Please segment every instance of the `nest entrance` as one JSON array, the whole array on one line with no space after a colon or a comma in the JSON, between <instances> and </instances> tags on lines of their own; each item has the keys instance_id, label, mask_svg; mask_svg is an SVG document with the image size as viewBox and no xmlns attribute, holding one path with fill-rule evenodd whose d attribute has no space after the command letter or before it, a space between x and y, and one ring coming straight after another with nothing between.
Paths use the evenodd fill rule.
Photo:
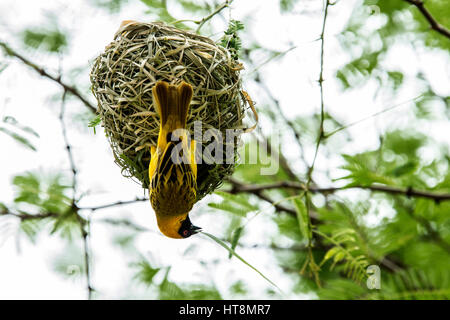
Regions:
<instances>
[{"instance_id":1,"label":"nest entrance","mask_svg":"<svg viewBox=\"0 0 450 320\"><path fill-rule=\"evenodd\" d=\"M212 127L220 131L225 138L225 129L244 129L243 122L246 100L241 88L239 73L241 65L231 57L228 51L208 38L181 30L161 23L144 23L132 22L121 27L105 50L94 62L91 74L92 91L98 101L98 111L117 164L121 167L123 176L136 178L145 189L149 186L148 167L150 160L150 146L156 146L159 130L159 117L153 105L152 88L157 81L162 80L175 84L183 80L192 85L194 93L186 128L193 133L194 121L201 121L203 133ZM226 176L232 174L235 164L217 163L209 163L198 164L197 194L198 199L215 190ZM205 147L212 141L196 141ZM235 156L239 138L233 145Z\"/></svg>"}]
</instances>

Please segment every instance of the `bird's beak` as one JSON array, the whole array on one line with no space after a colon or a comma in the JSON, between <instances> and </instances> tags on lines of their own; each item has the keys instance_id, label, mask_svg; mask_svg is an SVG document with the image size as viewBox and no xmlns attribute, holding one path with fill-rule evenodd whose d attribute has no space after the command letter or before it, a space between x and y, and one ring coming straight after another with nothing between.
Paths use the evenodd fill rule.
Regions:
<instances>
[{"instance_id":1,"label":"bird's beak","mask_svg":"<svg viewBox=\"0 0 450 320\"><path fill-rule=\"evenodd\" d=\"M191 233L194 234L198 233L202 231L202 229L203 228L199 227L192 225L190 229Z\"/></svg>"}]
</instances>

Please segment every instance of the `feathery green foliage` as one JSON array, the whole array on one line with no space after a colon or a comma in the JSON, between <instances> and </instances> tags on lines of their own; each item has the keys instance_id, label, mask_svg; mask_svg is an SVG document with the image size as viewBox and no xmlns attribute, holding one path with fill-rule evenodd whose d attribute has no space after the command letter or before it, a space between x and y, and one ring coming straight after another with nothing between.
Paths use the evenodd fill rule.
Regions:
<instances>
[{"instance_id":1,"label":"feathery green foliage","mask_svg":"<svg viewBox=\"0 0 450 320\"><path fill-rule=\"evenodd\" d=\"M237 20L230 20L228 28L224 33L224 35L220 41L221 45L229 50L233 59L238 60L240 51L242 47L242 42L237 32L244 30L244 24Z\"/></svg>"},{"instance_id":2,"label":"feathery green foliage","mask_svg":"<svg viewBox=\"0 0 450 320\"><path fill-rule=\"evenodd\" d=\"M98 212L98 208L82 207L80 199L98 191L95 185L77 191L63 172L69 168L69 163L49 172L33 171L11 173L12 200L0 199L0 246L12 235L24 236L37 245L42 235L57 235L64 239L62 251L53 256L53 271L62 277L84 282L90 265L97 267L97 245L89 246L89 241L98 241L94 232L92 240L88 220L109 230L112 249L119 249L125 265L132 273L126 287L143 289L146 297L157 299L210 299L280 297L272 287L279 283L288 299L307 294L309 298L330 299L450 299L450 201L434 199L433 194L450 194L450 150L447 136L438 137L434 131L442 126L445 135L450 117L450 97L444 68L435 67L430 61L448 62L449 39L435 30L416 7L403 0L359 0L351 7L344 1L331 1L327 23L336 18L334 8L340 7L350 17L342 30L325 28L323 37L319 37L324 11L323 2L288 0L277 1L282 18L317 19L314 41L301 42L283 37L263 43L257 29L257 9L248 16L236 14L237 7L227 5L217 12L217 21L208 18L218 4L207 0L140 0L150 21L160 20L187 30L190 23L202 24L202 15L214 22L196 32L216 39L218 44L230 50L232 59L243 61L246 87L257 105L261 126L247 139L240 153L242 163L235 170L232 181L225 181L223 188L206 200L207 208L199 206L193 214L214 213L213 226L221 231L220 235L204 234L226 250L203 251L208 239L197 235L185 241L191 241L179 256L186 281L180 281L169 261L175 253L166 255L166 244L151 225L138 225L131 214L113 218ZM20 55L27 58L30 52L47 52L52 60L57 54L61 61L71 54L69 30L58 28L54 18L49 18L50 27L27 27L16 34L27 51ZM304 74L297 63L299 51L314 46L318 49L321 41L325 52L316 51L307 61L323 68L323 76L315 90L324 89L323 100L311 101L303 98L305 80L315 86L318 74ZM37 133L11 116L5 116L0 123L0 133L31 150L36 150ZM450 14L447 0L428 0L424 5L443 28L450 29ZM333 100L332 88L370 116L355 121L345 116L346 105ZM142 181L148 174L147 168L139 165L149 148L135 152L137 160L121 156L132 174ZM90 0L90 4L116 16L132 2L127 0ZM84 68L73 69L55 82L69 79L82 94L88 86ZM234 266L244 262L267 288L254 293L253 284L243 275L235 272ZM14 69L12 60L22 61L5 45L6 58L0 62L0 77ZM263 274L246 260L256 261L255 256L278 265L273 274ZM239 186L266 186L278 182L288 182L300 188L265 188L255 191L240 192ZM351 129L376 129L375 139L366 144L366 136L355 135ZM270 175L260 174L273 162L280 163L279 171ZM151 59L137 56L136 66L142 73ZM88 126L96 130L101 118L90 115ZM310 168L317 140L321 142L314 168ZM281 148L274 143L274 131L279 128L281 132ZM180 10L199 20L179 20ZM59 65L47 65L42 68L55 75ZM387 102L381 112L373 109L380 99ZM412 96L406 103L396 104L397 98ZM154 253L162 254L164 263L152 258ZM304 112L303 106L314 106L314 112ZM397 63L404 53L407 64ZM155 244L146 240L149 235L156 238ZM195 264L202 272L184 266ZM176 81L177 75L167 74L171 81ZM383 191L387 186L401 192ZM381 288L370 287L378 281ZM94 154L82 164L88 165ZM280 41L287 42L284 51ZM421 197L411 191L422 191ZM329 40L336 37L339 45ZM221 28L219 15L225 24ZM269 28L279 28L274 22Z\"/></svg>"},{"instance_id":3,"label":"feathery green foliage","mask_svg":"<svg viewBox=\"0 0 450 320\"><path fill-rule=\"evenodd\" d=\"M42 49L49 52L54 53L58 53L64 50L68 46L66 34L61 31L57 29L50 29L50 30L39 28L30 28L23 31L22 35L24 43L28 46L35 49Z\"/></svg>"},{"instance_id":4,"label":"feathery green foliage","mask_svg":"<svg viewBox=\"0 0 450 320\"><path fill-rule=\"evenodd\" d=\"M0 132L4 133L12 138L17 142L22 145L36 152L36 148L32 142L30 141L28 137L35 137L39 138L39 134L30 127L28 126L21 125L14 117L10 116L4 116L0 125Z\"/></svg>"}]
</instances>

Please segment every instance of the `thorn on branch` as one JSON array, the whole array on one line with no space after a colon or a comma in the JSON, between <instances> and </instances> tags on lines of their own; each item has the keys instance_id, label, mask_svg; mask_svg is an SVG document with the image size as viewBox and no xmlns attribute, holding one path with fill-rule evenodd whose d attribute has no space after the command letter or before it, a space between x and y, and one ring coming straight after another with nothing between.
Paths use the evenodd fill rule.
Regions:
<instances>
[{"instance_id":1,"label":"thorn on branch","mask_svg":"<svg viewBox=\"0 0 450 320\"><path fill-rule=\"evenodd\" d=\"M411 198L413 193L413 189L410 185L410 187L408 187L405 194L407 198Z\"/></svg>"}]
</instances>

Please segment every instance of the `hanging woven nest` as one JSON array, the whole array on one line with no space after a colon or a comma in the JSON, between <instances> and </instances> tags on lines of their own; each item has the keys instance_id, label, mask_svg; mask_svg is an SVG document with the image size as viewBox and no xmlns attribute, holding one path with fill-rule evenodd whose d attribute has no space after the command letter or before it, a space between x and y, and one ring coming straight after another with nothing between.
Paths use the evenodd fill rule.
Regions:
<instances>
[{"instance_id":1,"label":"hanging woven nest","mask_svg":"<svg viewBox=\"0 0 450 320\"><path fill-rule=\"evenodd\" d=\"M201 121L202 132L212 128L219 130L225 138L225 129L244 129L243 120L247 103L254 109L246 94L242 91L239 73L243 66L231 57L227 49L214 43L211 39L160 23L149 23L129 22L122 25L115 35L114 40L108 45L103 53L95 59L91 73L92 91L98 102L98 112L111 146L116 163L121 167L123 176L137 179L145 189L149 186L148 167L150 160L150 146L156 146L159 132L159 117L153 105L152 88L159 79L176 85L183 80L192 85L194 93L186 128L192 133L194 128L194 121ZM204 160L198 167L197 190L197 201L220 186L224 178L232 174L235 163L212 163ZM205 147L212 141L200 141L196 141ZM234 156L239 142L237 138L234 142Z\"/></svg>"}]
</instances>

